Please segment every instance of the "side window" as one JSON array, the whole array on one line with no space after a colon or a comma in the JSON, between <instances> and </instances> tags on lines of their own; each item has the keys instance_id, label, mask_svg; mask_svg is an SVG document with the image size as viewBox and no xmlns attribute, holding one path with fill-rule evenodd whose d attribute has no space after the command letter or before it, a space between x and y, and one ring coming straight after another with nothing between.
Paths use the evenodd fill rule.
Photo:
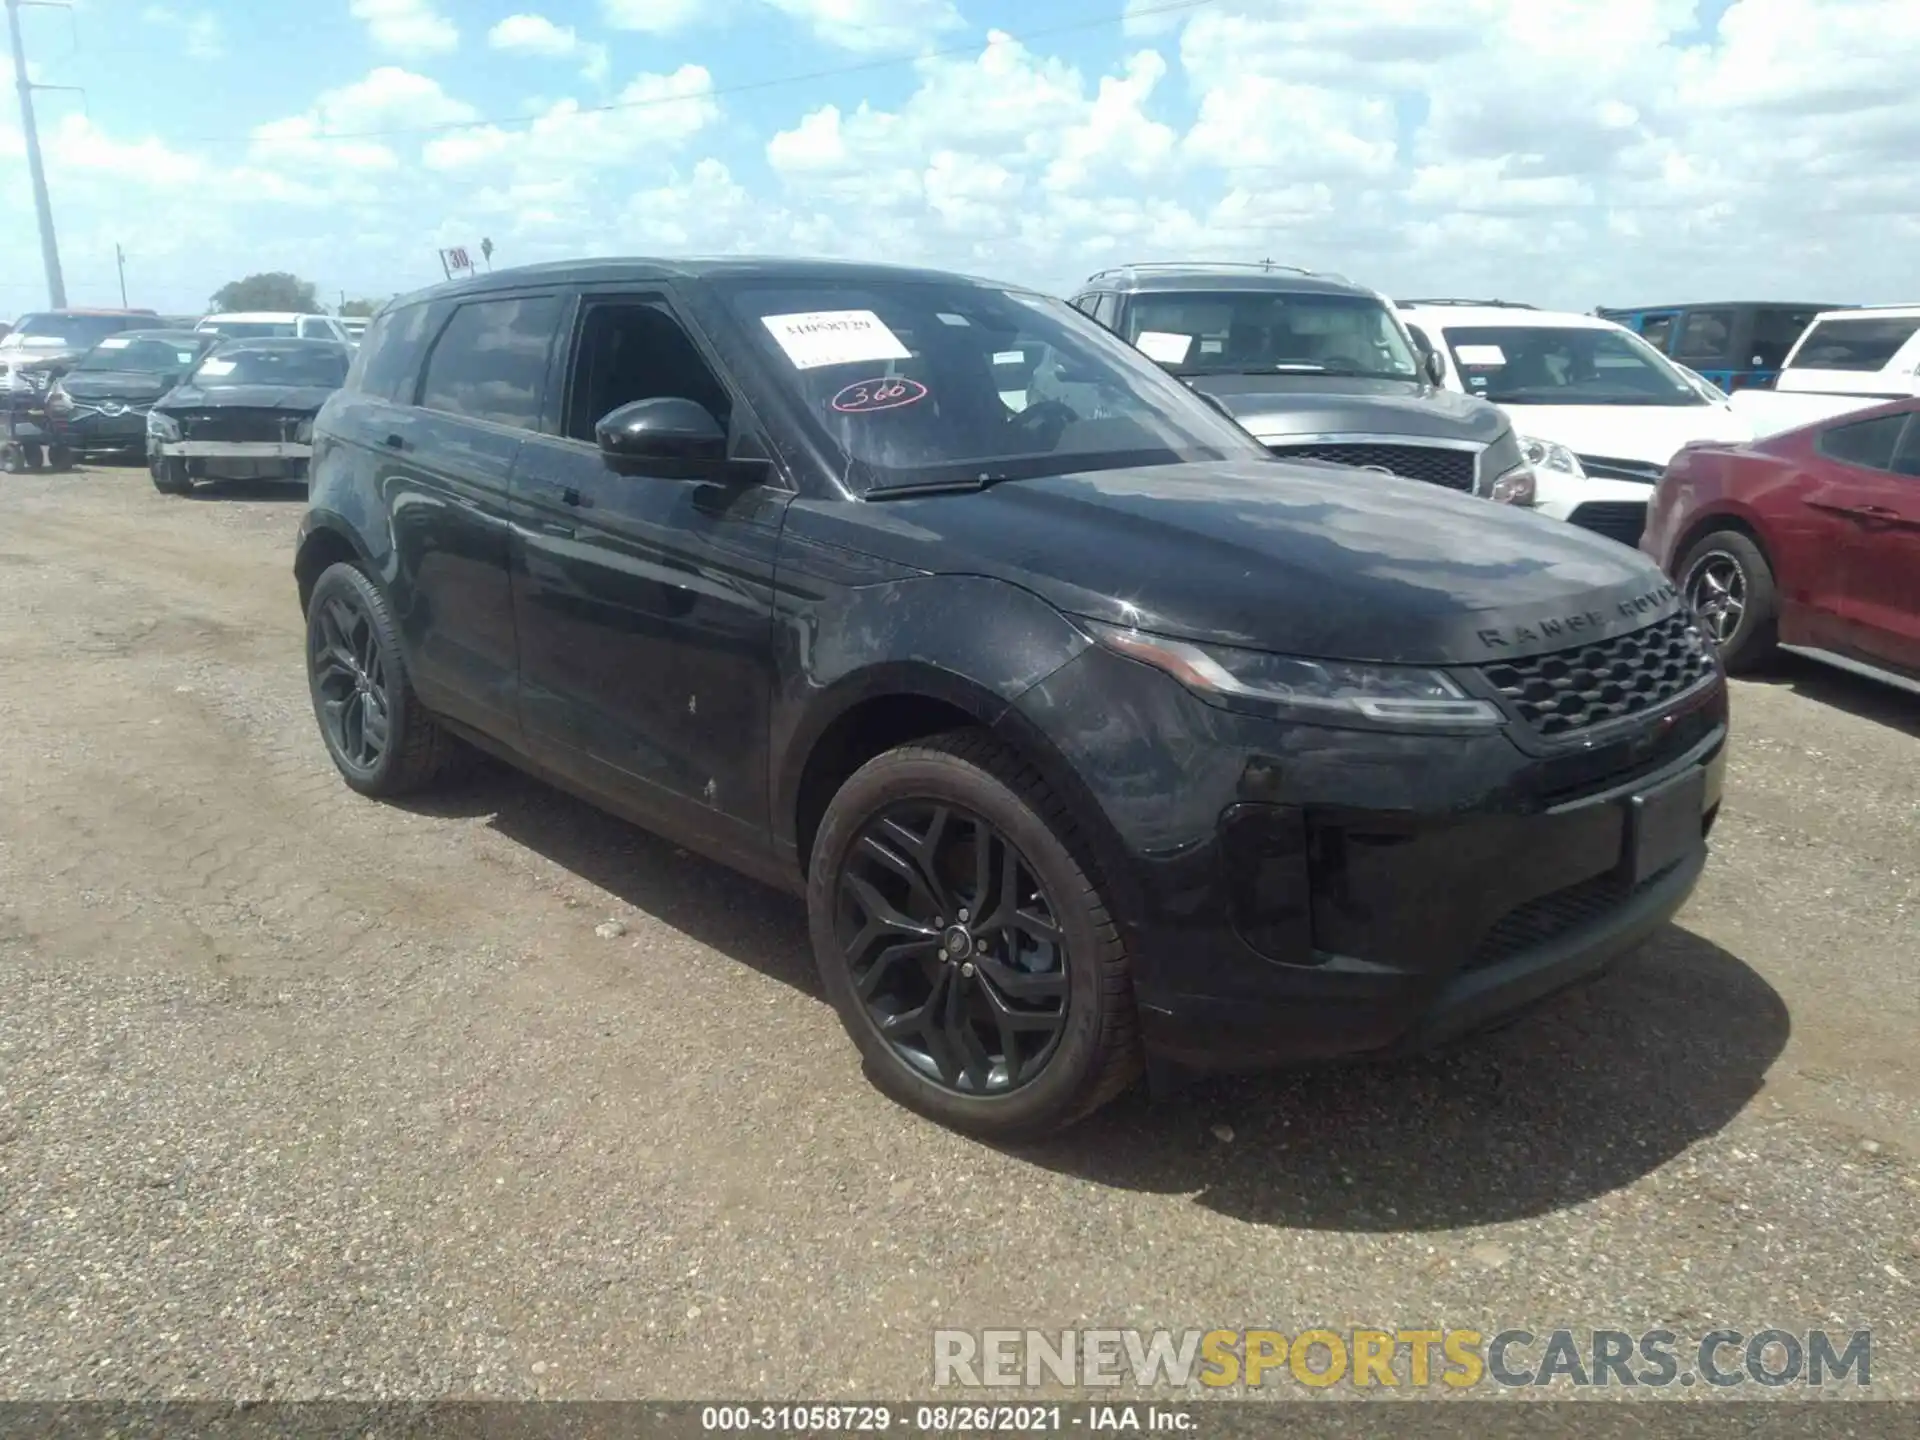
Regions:
<instances>
[{"instance_id":1,"label":"side window","mask_svg":"<svg viewBox=\"0 0 1920 1440\"><path fill-rule=\"evenodd\" d=\"M539 430L551 342L559 321L560 303L555 295L472 301L459 306L435 343L426 368L420 403L426 409L526 430Z\"/></svg>"},{"instance_id":2,"label":"side window","mask_svg":"<svg viewBox=\"0 0 1920 1440\"><path fill-rule=\"evenodd\" d=\"M1087 292L1073 298L1069 303L1076 309L1087 315L1092 316L1095 312L1095 307L1098 296L1092 292Z\"/></svg>"},{"instance_id":3,"label":"side window","mask_svg":"<svg viewBox=\"0 0 1920 1440\"><path fill-rule=\"evenodd\" d=\"M1862 467L1884 471L1892 468L1894 452L1908 421L1908 415L1897 414L1832 427L1822 432L1816 443L1816 450L1827 457Z\"/></svg>"},{"instance_id":4,"label":"side window","mask_svg":"<svg viewBox=\"0 0 1920 1440\"><path fill-rule=\"evenodd\" d=\"M1895 449L1891 467L1895 474L1920 479L1920 411L1909 415L1903 435Z\"/></svg>"},{"instance_id":5,"label":"side window","mask_svg":"<svg viewBox=\"0 0 1920 1440\"><path fill-rule=\"evenodd\" d=\"M401 404L412 404L420 362L435 307L423 303L385 312L375 320L358 352L346 386L350 389Z\"/></svg>"},{"instance_id":6,"label":"side window","mask_svg":"<svg viewBox=\"0 0 1920 1440\"><path fill-rule=\"evenodd\" d=\"M1118 295L1110 292L1097 295L1094 317L1098 322L1110 329L1118 331L1120 312L1120 303Z\"/></svg>"},{"instance_id":7,"label":"side window","mask_svg":"<svg viewBox=\"0 0 1920 1440\"><path fill-rule=\"evenodd\" d=\"M713 372L683 328L663 306L641 302L591 304L583 317L573 357L564 432L567 438L593 443L597 422L618 407L638 400L669 397L694 400L712 413L723 429L730 428L732 400L725 386Z\"/></svg>"},{"instance_id":8,"label":"side window","mask_svg":"<svg viewBox=\"0 0 1920 1440\"><path fill-rule=\"evenodd\" d=\"M1675 316L1669 314L1646 317L1642 322L1639 333L1646 342L1663 353L1671 353L1670 344Z\"/></svg>"},{"instance_id":9,"label":"side window","mask_svg":"<svg viewBox=\"0 0 1920 1440\"><path fill-rule=\"evenodd\" d=\"M1673 358L1683 361L1698 360L1713 361L1722 358L1727 352L1732 333L1733 311L1724 309L1707 309L1687 312L1677 346L1672 351Z\"/></svg>"}]
</instances>

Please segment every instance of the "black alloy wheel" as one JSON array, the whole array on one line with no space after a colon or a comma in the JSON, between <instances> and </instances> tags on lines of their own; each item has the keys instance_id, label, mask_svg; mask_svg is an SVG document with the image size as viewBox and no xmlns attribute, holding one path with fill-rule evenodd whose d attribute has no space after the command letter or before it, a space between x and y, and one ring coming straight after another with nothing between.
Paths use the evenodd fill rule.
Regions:
<instances>
[{"instance_id":1,"label":"black alloy wheel","mask_svg":"<svg viewBox=\"0 0 1920 1440\"><path fill-rule=\"evenodd\" d=\"M840 873L837 927L847 966L868 1020L902 1061L942 1088L974 1097L1005 1094L1042 1072L1058 1044L1068 1013L1070 986L1062 930L1030 862L1002 832L978 815L946 803L917 799L892 806L865 823Z\"/></svg>"},{"instance_id":2,"label":"black alloy wheel","mask_svg":"<svg viewBox=\"0 0 1920 1440\"><path fill-rule=\"evenodd\" d=\"M1680 568L1682 594L1729 671L1751 670L1765 661L1777 642L1777 591L1772 569L1754 541L1742 532L1728 530L1706 536L1690 549Z\"/></svg>"},{"instance_id":3,"label":"black alloy wheel","mask_svg":"<svg viewBox=\"0 0 1920 1440\"><path fill-rule=\"evenodd\" d=\"M372 771L378 766L391 742L391 707L385 663L371 615L348 594L330 596L314 610L310 640L312 680L319 716L330 750L357 770Z\"/></svg>"},{"instance_id":4,"label":"black alloy wheel","mask_svg":"<svg viewBox=\"0 0 1920 1440\"><path fill-rule=\"evenodd\" d=\"M812 945L825 989L875 1084L894 1099L943 1123L993 1140L1016 1141L1048 1136L1092 1112L1126 1088L1139 1073L1141 1056L1129 956L1075 819L1038 770L986 732L964 728L908 744L870 759L842 784L826 808L809 852L807 894Z\"/></svg>"},{"instance_id":5,"label":"black alloy wheel","mask_svg":"<svg viewBox=\"0 0 1920 1440\"><path fill-rule=\"evenodd\" d=\"M307 605L307 662L313 707L328 753L349 786L362 794L379 797L396 796L423 788L470 754L462 742L446 731L422 705L411 687L398 633L383 595L375 583L353 564L335 563L316 580Z\"/></svg>"}]
</instances>

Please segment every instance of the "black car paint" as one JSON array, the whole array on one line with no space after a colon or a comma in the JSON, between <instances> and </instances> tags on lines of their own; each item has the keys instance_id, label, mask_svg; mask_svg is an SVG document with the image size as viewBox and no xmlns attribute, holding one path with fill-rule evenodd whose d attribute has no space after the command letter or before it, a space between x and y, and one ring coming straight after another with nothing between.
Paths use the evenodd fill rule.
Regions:
<instances>
[{"instance_id":1,"label":"black car paint","mask_svg":"<svg viewBox=\"0 0 1920 1440\"><path fill-rule=\"evenodd\" d=\"M736 392L734 448L775 457L743 479L691 481L615 475L593 447L561 438L567 347L552 348L540 434L431 413L348 387L318 418L312 488L295 561L302 601L325 564L356 558L391 598L420 700L484 748L721 861L799 893L825 776L868 735L898 723L902 704L993 728L1067 797L1128 937L1149 1050L1190 1063L1234 1064L1391 1048L1447 1033L1591 972L1679 908L1700 871L1720 785L1728 709L1720 674L1662 714L1549 744L1512 734L1426 735L1287 722L1206 704L1167 674L1095 644L1083 616L1203 640L1317 656L1462 667L1637 629L1681 604L1649 560L1580 531L1425 485L1270 460L1251 441L1240 460L1015 481L976 493L873 502L851 497L791 424L726 312L700 293L710 276L843 277L872 267L611 263L534 268L440 287L399 305L431 304L415 374L455 302L550 286L578 305L606 293L669 303ZM1654 778L1705 768L1702 841L1646 889L1584 929L1475 973L1463 969L1496 918L1539 897L1620 872L1630 796Z\"/></svg>"},{"instance_id":2,"label":"black car paint","mask_svg":"<svg viewBox=\"0 0 1920 1440\"><path fill-rule=\"evenodd\" d=\"M224 411L271 411L298 418L314 416L333 392L333 387L272 385L208 386L181 384L172 389L155 408L172 416L201 412L212 414Z\"/></svg>"}]
</instances>

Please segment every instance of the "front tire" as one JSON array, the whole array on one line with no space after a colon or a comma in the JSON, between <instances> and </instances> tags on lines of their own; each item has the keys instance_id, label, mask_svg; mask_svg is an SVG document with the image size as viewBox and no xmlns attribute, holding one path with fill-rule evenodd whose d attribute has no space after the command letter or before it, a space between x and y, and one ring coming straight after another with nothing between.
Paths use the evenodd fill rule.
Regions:
<instances>
[{"instance_id":1,"label":"front tire","mask_svg":"<svg viewBox=\"0 0 1920 1440\"><path fill-rule=\"evenodd\" d=\"M156 490L163 494L176 495L189 494L193 488L193 482L184 459L162 456L151 458L149 464L150 475Z\"/></svg>"},{"instance_id":2,"label":"front tire","mask_svg":"<svg viewBox=\"0 0 1920 1440\"><path fill-rule=\"evenodd\" d=\"M969 729L896 749L867 763L846 781L827 808L812 850L808 896L811 938L824 986L875 1084L898 1102L954 1128L997 1141L1031 1139L1061 1130L1120 1094L1140 1071L1140 1051L1128 957L1065 806L1036 771L984 732Z\"/></svg>"},{"instance_id":3,"label":"front tire","mask_svg":"<svg viewBox=\"0 0 1920 1440\"><path fill-rule=\"evenodd\" d=\"M362 571L348 563L336 563L322 573L311 592L307 613L307 659L312 703L327 751L348 785L360 794L378 798L395 797L423 789L445 774L464 751L464 745L437 723L417 699L407 674L396 626L382 593Z\"/></svg>"},{"instance_id":4,"label":"front tire","mask_svg":"<svg viewBox=\"0 0 1920 1440\"><path fill-rule=\"evenodd\" d=\"M1765 664L1772 656L1777 643L1777 589L1771 567L1753 539L1739 531L1728 530L1711 533L1692 546L1680 568L1682 592L1719 650L1728 672L1749 672Z\"/></svg>"}]
</instances>

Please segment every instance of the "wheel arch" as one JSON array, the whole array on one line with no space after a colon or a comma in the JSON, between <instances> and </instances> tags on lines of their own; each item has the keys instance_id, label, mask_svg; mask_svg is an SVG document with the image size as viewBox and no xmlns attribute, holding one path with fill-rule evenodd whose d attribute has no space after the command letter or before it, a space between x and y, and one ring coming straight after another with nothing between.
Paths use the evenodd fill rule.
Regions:
<instances>
[{"instance_id":1,"label":"wheel arch","mask_svg":"<svg viewBox=\"0 0 1920 1440\"><path fill-rule=\"evenodd\" d=\"M1681 535L1673 550L1675 570L1679 571L1695 547L1710 535L1723 531L1741 534L1755 545L1769 568L1778 577L1775 555L1760 526L1745 512L1729 509L1722 509L1697 517ZM1677 574L1673 577L1677 584L1684 584L1685 576Z\"/></svg>"},{"instance_id":2,"label":"wheel arch","mask_svg":"<svg viewBox=\"0 0 1920 1440\"><path fill-rule=\"evenodd\" d=\"M332 564L348 563L357 565L377 582L378 576L369 554L349 527L331 515L313 514L296 550L294 569L301 612L305 615L315 583Z\"/></svg>"}]
</instances>

